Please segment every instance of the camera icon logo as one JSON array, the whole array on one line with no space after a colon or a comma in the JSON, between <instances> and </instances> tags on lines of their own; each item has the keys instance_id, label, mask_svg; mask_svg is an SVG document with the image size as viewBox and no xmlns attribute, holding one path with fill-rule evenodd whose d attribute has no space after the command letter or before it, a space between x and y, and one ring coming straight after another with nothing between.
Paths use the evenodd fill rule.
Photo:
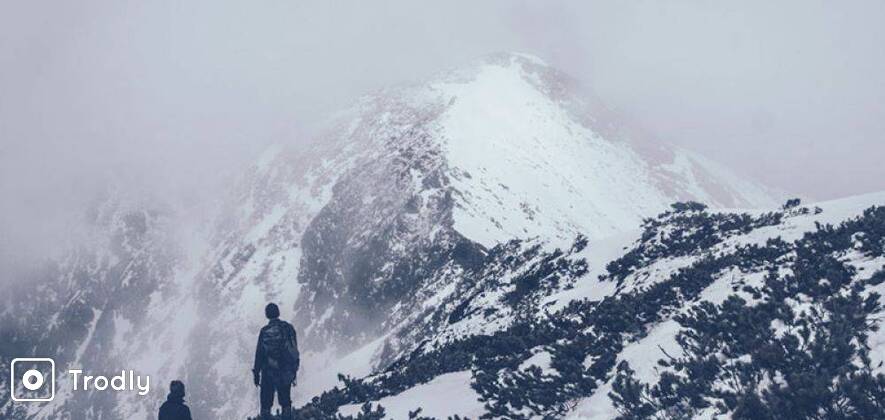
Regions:
<instances>
[{"instance_id":1,"label":"camera icon logo","mask_svg":"<svg viewBox=\"0 0 885 420\"><path fill-rule=\"evenodd\" d=\"M10 391L13 402L42 402L53 401L55 394L55 363L53 359L47 358L14 358L10 365Z\"/></svg>"}]
</instances>

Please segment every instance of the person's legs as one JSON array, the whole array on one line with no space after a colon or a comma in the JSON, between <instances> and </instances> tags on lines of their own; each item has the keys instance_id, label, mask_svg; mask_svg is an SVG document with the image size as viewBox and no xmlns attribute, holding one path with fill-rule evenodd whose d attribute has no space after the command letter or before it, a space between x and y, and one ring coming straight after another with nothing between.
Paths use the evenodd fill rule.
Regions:
<instances>
[{"instance_id":1,"label":"person's legs","mask_svg":"<svg viewBox=\"0 0 885 420\"><path fill-rule=\"evenodd\" d=\"M262 378L260 386L260 413L263 419L269 419L271 414L271 408L273 403L275 387L272 381Z\"/></svg>"},{"instance_id":2,"label":"person's legs","mask_svg":"<svg viewBox=\"0 0 885 420\"><path fill-rule=\"evenodd\" d=\"M278 401L282 409L282 413L283 419L287 420L291 420L292 418L291 384L285 383L281 383L277 385L277 395Z\"/></svg>"}]
</instances>

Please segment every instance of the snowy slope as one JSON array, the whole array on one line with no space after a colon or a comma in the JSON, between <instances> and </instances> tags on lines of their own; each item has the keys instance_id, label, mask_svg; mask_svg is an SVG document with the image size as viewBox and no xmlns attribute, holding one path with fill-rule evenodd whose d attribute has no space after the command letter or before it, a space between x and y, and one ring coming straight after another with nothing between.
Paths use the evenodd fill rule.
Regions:
<instances>
[{"instance_id":1,"label":"snowy slope","mask_svg":"<svg viewBox=\"0 0 885 420\"><path fill-rule=\"evenodd\" d=\"M796 241L808 232L813 232L821 225L835 225L859 216L869 207L885 205L885 193L875 193L815 204L820 213L810 213L788 218L783 223L756 229L744 235L728 239L717 247L732 248L754 244L763 244L771 238L780 238L785 241ZM651 328L647 336L626 346L618 356L618 361L628 361L641 381L654 384L659 380L662 368L656 363L668 355L680 354L681 349L675 338L681 327L673 318L676 314L671 314L668 319ZM687 313L695 306L702 302L721 304L730 295L741 295L748 300L752 298L737 290L735 285L746 282L757 285L761 284L764 273L746 274L738 270L721 276L704 290L697 301L680 308L680 313ZM609 395L614 375L589 397L579 401L568 417L576 419L609 419L617 417L618 413ZM885 257L870 257L861 253L849 253L843 257L852 265L865 268L857 275L857 279L866 279L878 271L885 270ZM879 366L876 371L883 372L881 365L885 352L881 333L875 332L870 339L872 366ZM883 289L880 285L868 291L882 293Z\"/></svg>"},{"instance_id":2,"label":"snowy slope","mask_svg":"<svg viewBox=\"0 0 885 420\"><path fill-rule=\"evenodd\" d=\"M427 383L419 385L394 396L383 398L377 402L385 409L386 418L397 419L409 419L409 412L414 412L421 408L420 415L437 418L445 418L455 413L471 418L475 418L483 414L483 408L482 403L478 401L478 395L469 387L471 379L470 372L456 372L440 375ZM356 416L362 407L355 404L341 407L340 411L342 415Z\"/></svg>"},{"instance_id":3,"label":"snowy slope","mask_svg":"<svg viewBox=\"0 0 885 420\"><path fill-rule=\"evenodd\" d=\"M654 387L666 372L698 362L687 345L712 332L723 347L705 367L719 374L709 385L699 372L677 375L688 392L648 405L645 417L669 418L679 412L688 418L709 418L720 415L746 417L748 407L728 396L748 392L742 376L730 376L739 368L764 378L753 390L761 401L755 410L768 409L783 412L776 404L797 399L810 392L823 392L806 406L796 406L796 411L827 410L831 392L847 412L868 413L856 418L876 418L884 413L874 391L885 384L881 330L876 328L885 310L885 210L885 192L812 205L745 213L688 209L668 212L646 224L643 231L588 243L563 253L529 253L526 259L516 258L532 246L491 251L485 278L493 287L474 286L456 308L443 304L438 309L450 322L435 336L442 337L465 322L480 327L469 334L421 348L420 352L403 356L384 371L362 380L359 395L379 395L370 399L343 391L336 398L353 399L341 412L352 413L365 401L392 407L389 418L406 418L401 414L419 407L414 393L435 387L439 379L470 369L472 379L458 390L423 393L423 405L448 409L434 416L464 415L467 402L444 405L455 395L483 399L487 416L521 418L555 417L609 419L628 414L609 397L616 385L624 387L626 365L640 385ZM507 298L514 290L512 273L538 273L529 291L516 301ZM809 362L826 383L846 384L814 391L798 374ZM759 349L782 345L787 357L774 368L754 360L774 356ZM704 404L666 405L699 394L704 391ZM745 324L760 330L739 340L730 334L744 333ZM839 320L847 310L852 323L828 325L829 319ZM741 315L714 314L727 309L751 317L740 323ZM711 321L727 323L712 330L699 328ZM502 312L526 310L521 316L501 318ZM538 269L538 259L550 262L553 270ZM808 344L791 350L792 336ZM646 388L648 402L659 398ZM761 325L753 317L773 317ZM581 260L586 263L586 270L575 270ZM826 345L814 346L815 340L828 340ZM864 390L861 396L850 394L856 389ZM751 338L759 344L742 342Z\"/></svg>"}]
</instances>

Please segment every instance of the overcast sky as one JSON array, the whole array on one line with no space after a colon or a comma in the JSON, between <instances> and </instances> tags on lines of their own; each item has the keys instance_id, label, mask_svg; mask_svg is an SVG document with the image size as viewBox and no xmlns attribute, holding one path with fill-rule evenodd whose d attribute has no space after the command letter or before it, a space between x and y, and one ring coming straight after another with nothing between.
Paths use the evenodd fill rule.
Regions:
<instances>
[{"instance_id":1,"label":"overcast sky","mask_svg":"<svg viewBox=\"0 0 885 420\"><path fill-rule=\"evenodd\" d=\"M416 80L490 52L519 51L536 54L582 81L606 101L659 138L698 151L774 187L821 200L885 189L885 53L885 1L603 2L423 2L177 1L52 2L0 0L0 231L2 247L32 234L35 225L50 231L55 216L76 208L107 175L182 195L211 190L224 173L257 153L270 142L296 142L319 117L356 96L393 83Z\"/></svg>"}]
</instances>

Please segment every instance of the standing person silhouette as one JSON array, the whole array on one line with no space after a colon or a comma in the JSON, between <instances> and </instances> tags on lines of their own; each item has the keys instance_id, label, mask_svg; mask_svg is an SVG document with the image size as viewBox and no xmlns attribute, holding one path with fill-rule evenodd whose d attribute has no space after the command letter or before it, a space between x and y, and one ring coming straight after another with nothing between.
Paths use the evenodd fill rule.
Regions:
<instances>
[{"instance_id":1,"label":"standing person silhouette","mask_svg":"<svg viewBox=\"0 0 885 420\"><path fill-rule=\"evenodd\" d=\"M261 419L271 419L271 410L275 394L282 409L283 419L292 420L291 388L295 383L296 377L300 362L300 356L298 350L296 333L292 325L279 319L280 314L278 306L270 302L265 308L265 314L269 321L260 331L256 348L253 370L254 384L260 388L260 411Z\"/></svg>"},{"instance_id":2,"label":"standing person silhouette","mask_svg":"<svg viewBox=\"0 0 885 420\"><path fill-rule=\"evenodd\" d=\"M184 404L185 388L184 384L178 380L173 380L170 384L170 391L165 402L161 406L159 410L159 420L192 420L191 414L188 406Z\"/></svg>"}]
</instances>

